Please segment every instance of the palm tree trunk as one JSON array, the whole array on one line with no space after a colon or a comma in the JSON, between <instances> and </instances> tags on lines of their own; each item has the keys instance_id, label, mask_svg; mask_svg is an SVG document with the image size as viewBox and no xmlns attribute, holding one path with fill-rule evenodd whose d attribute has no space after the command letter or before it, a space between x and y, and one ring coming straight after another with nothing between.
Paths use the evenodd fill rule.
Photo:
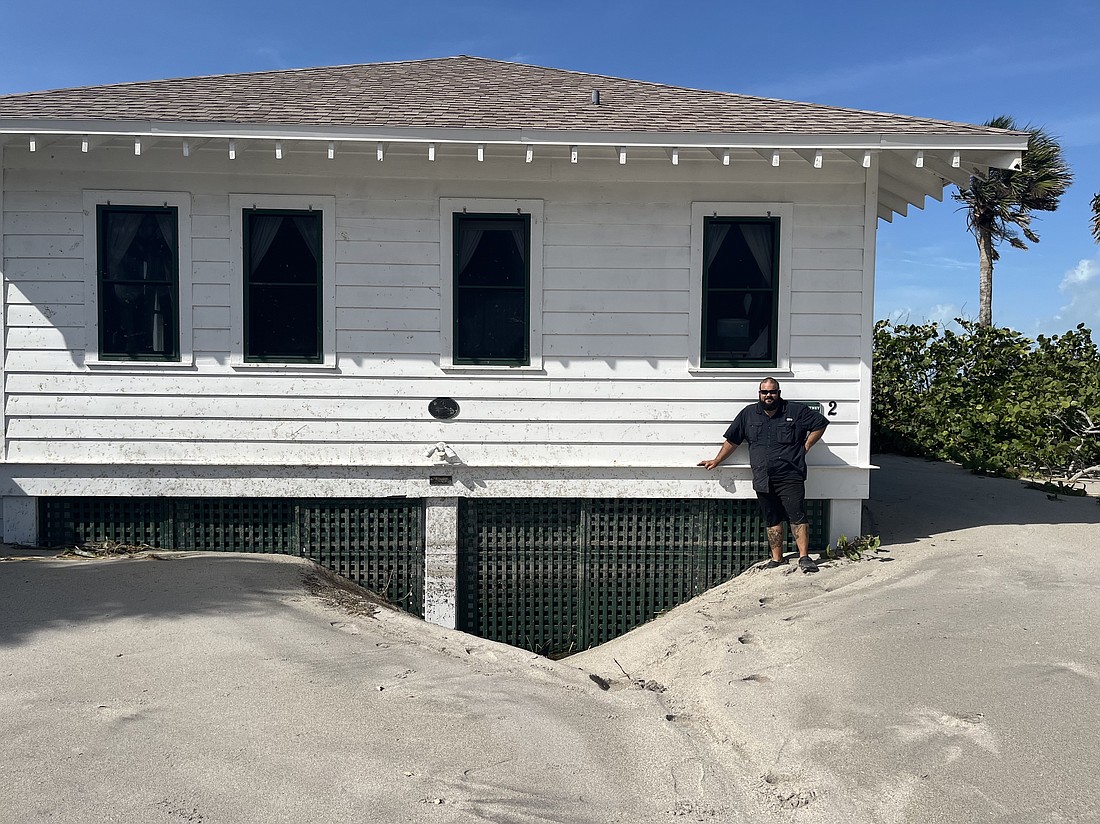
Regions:
<instances>
[{"instance_id":1,"label":"palm tree trunk","mask_svg":"<svg viewBox=\"0 0 1100 824\"><path fill-rule=\"evenodd\" d=\"M992 233L985 228L979 230L977 239L980 257L979 312L979 325L992 326L992 293L993 271L993 246Z\"/></svg>"}]
</instances>

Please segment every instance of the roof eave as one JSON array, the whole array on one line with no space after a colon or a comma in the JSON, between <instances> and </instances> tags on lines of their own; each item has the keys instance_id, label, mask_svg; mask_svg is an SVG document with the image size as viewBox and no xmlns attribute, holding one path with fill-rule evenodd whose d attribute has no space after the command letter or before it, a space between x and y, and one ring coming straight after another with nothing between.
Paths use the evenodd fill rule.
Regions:
<instances>
[{"instance_id":1,"label":"roof eave","mask_svg":"<svg viewBox=\"0 0 1100 824\"><path fill-rule=\"evenodd\" d=\"M1010 133L969 134L815 133L644 132L515 128L502 129L459 127L330 126L294 124L261 124L175 121L112 121L96 119L0 118L0 135L46 135L133 136L363 142L530 144L625 147L669 147L870 150L874 151L965 150L1018 154L1027 147L1027 136Z\"/></svg>"}]
</instances>

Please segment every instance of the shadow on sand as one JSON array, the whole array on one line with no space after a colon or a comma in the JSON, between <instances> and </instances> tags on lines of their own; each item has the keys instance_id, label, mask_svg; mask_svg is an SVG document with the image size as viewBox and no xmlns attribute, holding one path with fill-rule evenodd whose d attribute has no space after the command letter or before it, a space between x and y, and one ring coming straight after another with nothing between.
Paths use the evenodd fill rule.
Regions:
<instances>
[{"instance_id":1,"label":"shadow on sand","mask_svg":"<svg viewBox=\"0 0 1100 824\"><path fill-rule=\"evenodd\" d=\"M874 525L885 543L902 544L953 531L989 525L1100 524L1100 501L1095 497L1048 496L1045 492L1028 489L1022 481L978 476L956 465L891 455L874 455L871 462L880 467L871 474L869 507Z\"/></svg>"}]
</instances>

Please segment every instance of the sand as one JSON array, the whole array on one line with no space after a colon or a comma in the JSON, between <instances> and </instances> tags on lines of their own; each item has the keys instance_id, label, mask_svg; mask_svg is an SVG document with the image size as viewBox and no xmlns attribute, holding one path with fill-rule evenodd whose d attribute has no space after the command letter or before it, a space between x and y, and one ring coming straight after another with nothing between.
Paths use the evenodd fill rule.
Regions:
<instances>
[{"instance_id":1,"label":"sand","mask_svg":"<svg viewBox=\"0 0 1100 824\"><path fill-rule=\"evenodd\" d=\"M559 662L430 625L341 589L307 562L287 557L206 553L148 553L132 558L86 559L7 549L0 565L0 717L0 822L624 822L1100 822L1100 509L1095 498L1051 498L1016 481L980 478L948 465L880 455L869 508L886 550L858 561L827 561L815 576L793 567L751 571L609 644Z\"/></svg>"}]
</instances>

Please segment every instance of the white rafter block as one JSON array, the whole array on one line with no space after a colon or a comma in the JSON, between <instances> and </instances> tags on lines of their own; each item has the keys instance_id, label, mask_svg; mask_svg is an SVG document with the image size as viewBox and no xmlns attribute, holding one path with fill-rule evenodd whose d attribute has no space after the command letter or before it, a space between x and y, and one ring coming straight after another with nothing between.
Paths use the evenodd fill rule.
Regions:
<instances>
[{"instance_id":1,"label":"white rafter block","mask_svg":"<svg viewBox=\"0 0 1100 824\"><path fill-rule=\"evenodd\" d=\"M336 151L336 146L335 142L330 141L327 146L327 158L332 161L335 157Z\"/></svg>"},{"instance_id":2,"label":"white rafter block","mask_svg":"<svg viewBox=\"0 0 1100 824\"><path fill-rule=\"evenodd\" d=\"M533 162L534 152L533 145L528 144L526 147L525 158L525 162L529 163Z\"/></svg>"},{"instance_id":3,"label":"white rafter block","mask_svg":"<svg viewBox=\"0 0 1100 824\"><path fill-rule=\"evenodd\" d=\"M434 162L436 159L436 143L428 143L428 160Z\"/></svg>"},{"instance_id":4,"label":"white rafter block","mask_svg":"<svg viewBox=\"0 0 1100 824\"><path fill-rule=\"evenodd\" d=\"M39 139L37 135L31 135L28 140L28 149L31 153L38 151L39 147Z\"/></svg>"},{"instance_id":5,"label":"white rafter block","mask_svg":"<svg viewBox=\"0 0 1100 824\"><path fill-rule=\"evenodd\" d=\"M228 155L230 160L235 160L237 153L237 141L234 139L230 139L228 145Z\"/></svg>"},{"instance_id":6,"label":"white rafter block","mask_svg":"<svg viewBox=\"0 0 1100 824\"><path fill-rule=\"evenodd\" d=\"M88 153L107 142L110 138L106 136L92 135L86 135L81 138L80 146L82 153Z\"/></svg>"},{"instance_id":7,"label":"white rafter block","mask_svg":"<svg viewBox=\"0 0 1100 824\"><path fill-rule=\"evenodd\" d=\"M754 149L755 152L764 159L773 167L779 167L780 163L780 154L779 149L763 150L765 149Z\"/></svg>"},{"instance_id":8,"label":"white rafter block","mask_svg":"<svg viewBox=\"0 0 1100 824\"><path fill-rule=\"evenodd\" d=\"M570 162L574 164L578 163L579 158L578 147L573 145L570 150Z\"/></svg>"},{"instance_id":9,"label":"white rafter block","mask_svg":"<svg viewBox=\"0 0 1100 824\"><path fill-rule=\"evenodd\" d=\"M383 142L378 142L376 148L376 159L380 162L384 161L385 148Z\"/></svg>"},{"instance_id":10,"label":"white rafter block","mask_svg":"<svg viewBox=\"0 0 1100 824\"><path fill-rule=\"evenodd\" d=\"M135 156L140 156L142 153L142 138L139 136L135 136L134 141L134 152Z\"/></svg>"},{"instance_id":11,"label":"white rafter block","mask_svg":"<svg viewBox=\"0 0 1100 824\"><path fill-rule=\"evenodd\" d=\"M665 149L668 155L673 166L674 165L679 165L679 149L676 147L670 147Z\"/></svg>"},{"instance_id":12,"label":"white rafter block","mask_svg":"<svg viewBox=\"0 0 1100 824\"><path fill-rule=\"evenodd\" d=\"M722 158L721 158L723 166L730 166L731 154L731 150L727 148L722 151Z\"/></svg>"},{"instance_id":13,"label":"white rafter block","mask_svg":"<svg viewBox=\"0 0 1100 824\"><path fill-rule=\"evenodd\" d=\"M618 160L620 165L625 165L627 162L627 149L624 147L620 147L617 149L618 155Z\"/></svg>"},{"instance_id":14,"label":"white rafter block","mask_svg":"<svg viewBox=\"0 0 1100 824\"><path fill-rule=\"evenodd\" d=\"M923 168L925 159L923 150L919 150L914 153L913 160L913 165L917 168Z\"/></svg>"},{"instance_id":15,"label":"white rafter block","mask_svg":"<svg viewBox=\"0 0 1100 824\"><path fill-rule=\"evenodd\" d=\"M282 141L276 141L275 146L275 159L279 160L283 159L283 150Z\"/></svg>"},{"instance_id":16,"label":"white rafter block","mask_svg":"<svg viewBox=\"0 0 1100 824\"><path fill-rule=\"evenodd\" d=\"M872 163L872 152L868 150L863 153L861 164L862 168L870 168Z\"/></svg>"},{"instance_id":17,"label":"white rafter block","mask_svg":"<svg viewBox=\"0 0 1100 824\"><path fill-rule=\"evenodd\" d=\"M823 154L822 150L794 149L796 153L814 168L818 169L822 168L823 162Z\"/></svg>"},{"instance_id":18,"label":"white rafter block","mask_svg":"<svg viewBox=\"0 0 1100 824\"><path fill-rule=\"evenodd\" d=\"M961 151L955 150L952 155L951 164L952 168L960 168L961 162Z\"/></svg>"},{"instance_id":19,"label":"white rafter block","mask_svg":"<svg viewBox=\"0 0 1100 824\"><path fill-rule=\"evenodd\" d=\"M485 148L484 144L477 144L477 162L484 162L485 158Z\"/></svg>"}]
</instances>

